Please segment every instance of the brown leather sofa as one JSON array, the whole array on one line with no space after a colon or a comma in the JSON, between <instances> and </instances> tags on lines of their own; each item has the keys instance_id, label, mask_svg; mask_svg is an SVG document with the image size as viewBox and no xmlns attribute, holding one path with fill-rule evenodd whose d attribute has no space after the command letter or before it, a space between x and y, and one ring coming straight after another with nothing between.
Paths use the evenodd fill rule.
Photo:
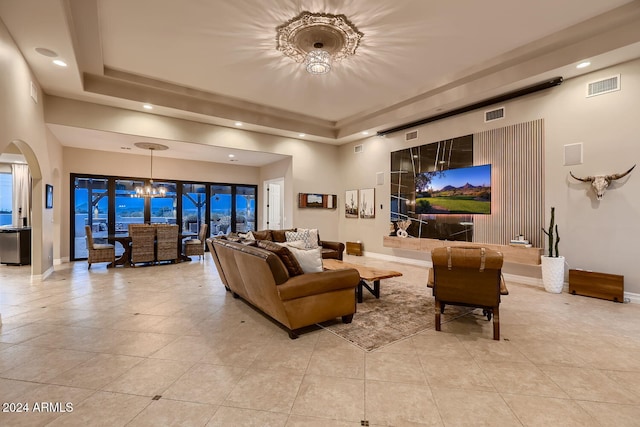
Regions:
<instances>
[{"instance_id":1,"label":"brown leather sofa","mask_svg":"<svg viewBox=\"0 0 640 427\"><path fill-rule=\"evenodd\" d=\"M325 241L321 240L318 234L318 243L322 248L322 259L334 259L343 260L343 255L345 248L344 243L339 242ZM257 240L268 240L280 243L286 242L285 231L295 231L298 229L294 228L293 229L281 230L265 230L253 231L252 233Z\"/></svg>"},{"instance_id":2,"label":"brown leather sofa","mask_svg":"<svg viewBox=\"0 0 640 427\"><path fill-rule=\"evenodd\" d=\"M503 255L499 252L490 249L473 247L440 247L433 250L431 254L433 266L429 275L428 286L433 288L433 295L435 299L435 326L437 331L441 331L441 323L440 316L447 304L482 308L489 321L493 316L493 340L500 340L499 307L501 295L507 295L508 291L502 277L501 269L503 264Z\"/></svg>"},{"instance_id":3,"label":"brown leather sofa","mask_svg":"<svg viewBox=\"0 0 640 427\"><path fill-rule=\"evenodd\" d=\"M350 269L301 274L292 276L279 256L273 252L247 243L229 241L224 238L208 238L206 242L222 281L227 289L232 292L234 297L240 297L275 320L288 330L290 338L297 338L297 329L339 317L346 323L350 323L356 310L356 288L360 280L357 270Z\"/></svg>"}]
</instances>

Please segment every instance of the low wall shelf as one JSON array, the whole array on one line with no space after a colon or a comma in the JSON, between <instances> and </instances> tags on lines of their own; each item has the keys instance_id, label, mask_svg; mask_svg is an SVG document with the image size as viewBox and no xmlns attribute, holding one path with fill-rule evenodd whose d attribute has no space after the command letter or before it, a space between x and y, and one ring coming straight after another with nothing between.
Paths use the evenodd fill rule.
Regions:
<instances>
[{"instance_id":1,"label":"low wall shelf","mask_svg":"<svg viewBox=\"0 0 640 427\"><path fill-rule=\"evenodd\" d=\"M384 247L425 252L429 252L436 247L449 246L466 246L483 247L501 252L505 262L510 263L533 265L539 265L541 256L543 252L542 248L529 247L531 248L506 245L500 245L472 242L456 241L452 241L424 238L402 238L395 236L383 236L383 245Z\"/></svg>"}]
</instances>

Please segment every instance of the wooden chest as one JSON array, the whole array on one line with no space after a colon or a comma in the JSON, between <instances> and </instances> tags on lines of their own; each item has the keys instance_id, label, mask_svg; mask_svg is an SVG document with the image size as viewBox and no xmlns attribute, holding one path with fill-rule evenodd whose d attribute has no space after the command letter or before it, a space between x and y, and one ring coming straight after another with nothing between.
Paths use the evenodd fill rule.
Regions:
<instances>
[{"instance_id":1,"label":"wooden chest","mask_svg":"<svg viewBox=\"0 0 640 427\"><path fill-rule=\"evenodd\" d=\"M353 255L362 256L363 249L362 248L362 243L358 242L346 242L346 253L349 255Z\"/></svg>"},{"instance_id":2,"label":"wooden chest","mask_svg":"<svg viewBox=\"0 0 640 427\"><path fill-rule=\"evenodd\" d=\"M619 275L595 272L577 269L569 269L569 293L576 295L582 295L609 300L617 302L624 302L624 276Z\"/></svg>"}]
</instances>

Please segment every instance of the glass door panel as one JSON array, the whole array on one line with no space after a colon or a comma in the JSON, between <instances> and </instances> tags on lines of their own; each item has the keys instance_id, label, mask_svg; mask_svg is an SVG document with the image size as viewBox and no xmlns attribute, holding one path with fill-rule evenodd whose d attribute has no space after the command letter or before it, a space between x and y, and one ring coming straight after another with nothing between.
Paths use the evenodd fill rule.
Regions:
<instances>
[{"instance_id":1,"label":"glass door panel","mask_svg":"<svg viewBox=\"0 0 640 427\"><path fill-rule=\"evenodd\" d=\"M12 174L2 172L0 175L0 226L9 225L13 225L12 210L13 191L12 187L13 185Z\"/></svg>"},{"instance_id":2,"label":"glass door panel","mask_svg":"<svg viewBox=\"0 0 640 427\"><path fill-rule=\"evenodd\" d=\"M247 232L256 230L256 187L240 186L236 186L236 196L235 200L236 206L236 232Z\"/></svg>"},{"instance_id":3,"label":"glass door panel","mask_svg":"<svg viewBox=\"0 0 640 427\"><path fill-rule=\"evenodd\" d=\"M182 233L193 233L198 234L201 224L205 223L206 219L207 200L206 193L206 184L183 184L182 195Z\"/></svg>"},{"instance_id":4,"label":"glass door panel","mask_svg":"<svg viewBox=\"0 0 640 427\"><path fill-rule=\"evenodd\" d=\"M222 235L228 235L231 231L232 201L232 188L228 185L211 185L210 212L210 222L209 233L211 236Z\"/></svg>"},{"instance_id":5,"label":"glass door panel","mask_svg":"<svg viewBox=\"0 0 640 427\"><path fill-rule=\"evenodd\" d=\"M136 193L136 187L144 186L144 181L140 180L116 179L115 184L115 233L119 235L128 235L128 225L131 223L144 223L145 199L135 197Z\"/></svg>"},{"instance_id":6,"label":"glass door panel","mask_svg":"<svg viewBox=\"0 0 640 427\"><path fill-rule=\"evenodd\" d=\"M73 259L88 258L88 251L86 245L86 235L85 226L90 226L95 243L107 243L109 206L108 199L108 179L76 177L74 181L74 218Z\"/></svg>"},{"instance_id":7,"label":"glass door panel","mask_svg":"<svg viewBox=\"0 0 640 427\"><path fill-rule=\"evenodd\" d=\"M164 187L166 192L164 197L155 197L150 199L150 222L155 223L176 224L177 202L177 186L175 182L154 182L154 185L158 187Z\"/></svg>"}]
</instances>

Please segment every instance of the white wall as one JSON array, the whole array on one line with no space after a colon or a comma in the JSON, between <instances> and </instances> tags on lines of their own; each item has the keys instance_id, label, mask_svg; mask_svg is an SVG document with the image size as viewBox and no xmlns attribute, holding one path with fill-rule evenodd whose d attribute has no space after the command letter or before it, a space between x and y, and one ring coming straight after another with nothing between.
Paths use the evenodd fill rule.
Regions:
<instances>
[{"instance_id":1,"label":"white wall","mask_svg":"<svg viewBox=\"0 0 640 427\"><path fill-rule=\"evenodd\" d=\"M640 105L640 59L565 81L561 86L505 103L507 118L489 124L483 123L483 109L418 127L419 138L409 143L404 142L404 132L381 137L373 137L340 147L342 185L341 194L350 189L374 187L376 171L385 171L385 185L376 187L376 220L346 219L341 208L340 223L341 240L363 240L365 251L419 259L428 259L428 255L382 247L382 237L389 232L389 188L390 152L405 148L541 118L545 120L545 201L547 216L551 206L556 206L556 218L561 236L560 249L570 267L624 275L626 292L640 293L640 272L633 263L638 257L637 243L640 239L640 169L612 185L601 202L597 202L588 184L577 182L568 176L570 170L579 175L611 174L625 171L635 163L640 163L640 122L638 114ZM587 82L604 78L621 73L621 91L590 98L585 97ZM584 165L563 167L563 146L577 142L584 142ZM539 269L508 265L509 272L539 277ZM363 153L354 154L353 145L363 144Z\"/></svg>"},{"instance_id":2,"label":"white wall","mask_svg":"<svg viewBox=\"0 0 640 427\"><path fill-rule=\"evenodd\" d=\"M51 184L57 189L60 185L59 179L54 179L54 170L60 166L61 154L61 146L54 136L47 133L44 123L43 102L43 95L35 78L3 23L0 20L0 85L0 153L5 152L11 143L17 146L27 159L33 179L32 210L32 274L37 277L43 277L52 271L54 251L54 227L50 226L54 221L54 209L44 210L44 200L45 184ZM35 103L30 96L30 85L33 81L38 88L39 103Z\"/></svg>"}]
</instances>

